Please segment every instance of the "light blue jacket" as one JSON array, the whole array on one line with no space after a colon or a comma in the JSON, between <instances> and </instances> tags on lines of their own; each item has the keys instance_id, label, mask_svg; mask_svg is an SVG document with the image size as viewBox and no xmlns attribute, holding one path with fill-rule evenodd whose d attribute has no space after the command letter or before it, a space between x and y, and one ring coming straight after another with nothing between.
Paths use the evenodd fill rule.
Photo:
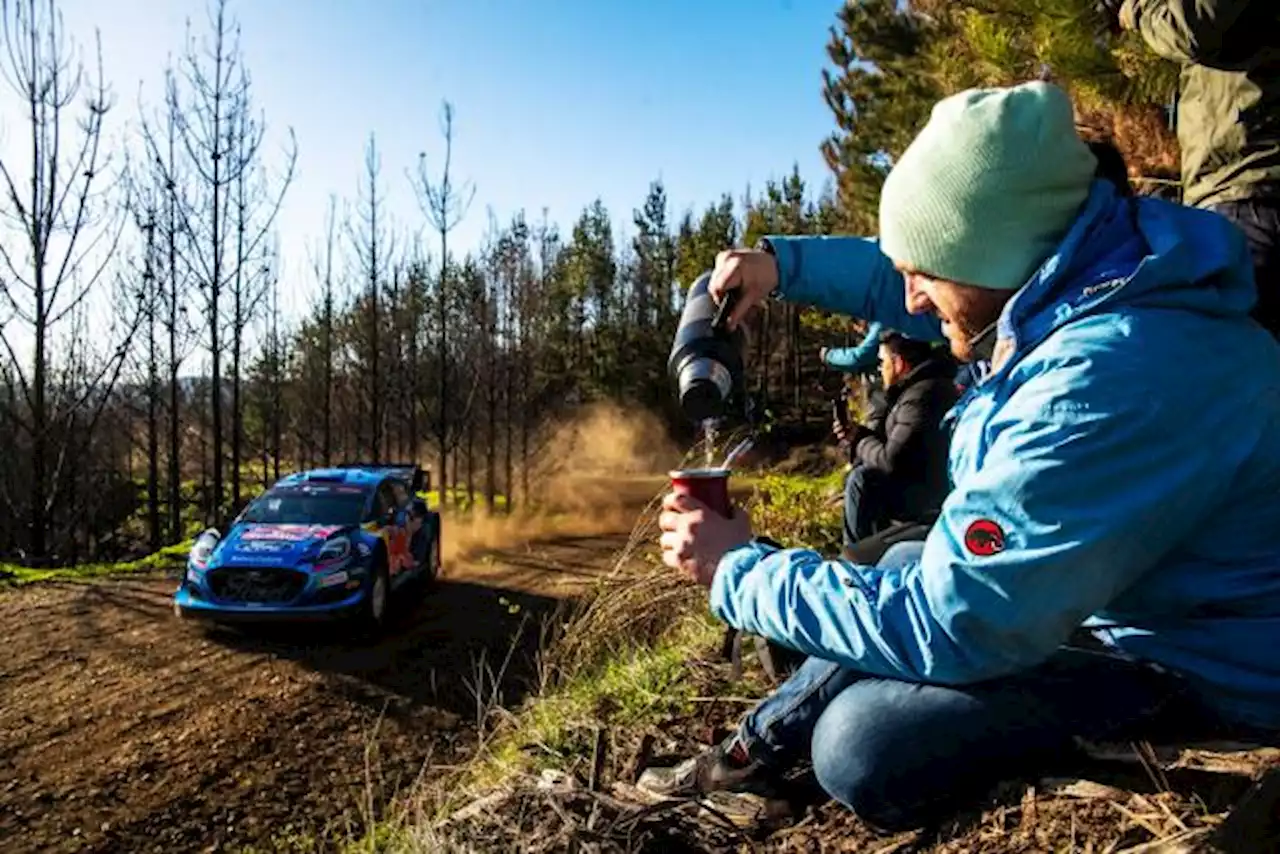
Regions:
<instances>
[{"instance_id":1,"label":"light blue jacket","mask_svg":"<svg viewBox=\"0 0 1280 854\"><path fill-rule=\"evenodd\" d=\"M883 325L877 322L869 323L864 339L857 345L848 347L827 349L824 362L828 367L848 373L862 373L874 370L878 366L879 356L879 341Z\"/></svg>"},{"instance_id":2,"label":"light blue jacket","mask_svg":"<svg viewBox=\"0 0 1280 854\"><path fill-rule=\"evenodd\" d=\"M953 488L918 560L896 572L827 559L810 550L745 545L724 556L710 593L713 612L730 625L877 676L947 684L975 682L1028 668L1046 659L1083 623L1114 650L1179 671L1226 715L1257 726L1280 726L1280 346L1247 315L1257 296L1243 234L1219 215L1151 199L1121 200L1101 181L1057 252L1005 307L998 332L1013 343L1013 355L968 390L948 417L954 428L950 464ZM774 237L783 298L875 320L919 338L938 334L936 319L905 314L902 281L870 239Z\"/></svg>"}]
</instances>

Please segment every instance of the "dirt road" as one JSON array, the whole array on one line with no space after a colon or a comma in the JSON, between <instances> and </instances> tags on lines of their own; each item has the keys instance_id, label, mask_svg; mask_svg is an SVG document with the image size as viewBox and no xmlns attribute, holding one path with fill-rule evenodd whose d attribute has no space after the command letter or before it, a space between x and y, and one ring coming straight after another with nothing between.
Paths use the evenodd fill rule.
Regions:
<instances>
[{"instance_id":1,"label":"dirt road","mask_svg":"<svg viewBox=\"0 0 1280 854\"><path fill-rule=\"evenodd\" d=\"M515 647L499 686L504 704L515 703L528 688L539 618L613 561L629 532L621 529L587 536L559 535L455 560L431 595L401 616L382 643L361 646L344 643L329 630L245 634L206 630L176 621L168 608L174 581L157 577L90 584L45 585L0 593L0 803L0 849L6 852L227 850L252 845L269 851L270 842L295 834L299 839L360 821L421 774L464 760L474 741L478 671L498 669Z\"/></svg>"}]
</instances>

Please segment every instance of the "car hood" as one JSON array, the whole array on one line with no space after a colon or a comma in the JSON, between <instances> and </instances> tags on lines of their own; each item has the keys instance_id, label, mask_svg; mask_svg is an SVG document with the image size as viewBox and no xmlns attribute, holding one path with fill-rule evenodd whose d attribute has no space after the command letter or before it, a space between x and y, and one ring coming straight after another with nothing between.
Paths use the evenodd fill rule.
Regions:
<instances>
[{"instance_id":1,"label":"car hood","mask_svg":"<svg viewBox=\"0 0 1280 854\"><path fill-rule=\"evenodd\" d=\"M288 566L300 563L304 557L314 553L317 546L325 540L340 533L354 530L355 526L287 524L243 523L234 526L218 545L213 562L218 565L233 564L250 564L280 566Z\"/></svg>"}]
</instances>

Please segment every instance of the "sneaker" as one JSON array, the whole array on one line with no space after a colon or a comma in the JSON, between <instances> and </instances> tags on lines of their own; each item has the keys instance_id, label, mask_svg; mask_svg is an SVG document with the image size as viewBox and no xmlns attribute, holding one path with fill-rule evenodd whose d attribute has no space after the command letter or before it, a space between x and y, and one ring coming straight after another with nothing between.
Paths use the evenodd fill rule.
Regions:
<instances>
[{"instance_id":1,"label":"sneaker","mask_svg":"<svg viewBox=\"0 0 1280 854\"><path fill-rule=\"evenodd\" d=\"M717 792L746 793L768 798L777 796L778 784L775 773L763 763L750 757L745 745L735 736L671 768L651 768L644 770L635 787L648 796L659 798L675 798L698 797Z\"/></svg>"}]
</instances>

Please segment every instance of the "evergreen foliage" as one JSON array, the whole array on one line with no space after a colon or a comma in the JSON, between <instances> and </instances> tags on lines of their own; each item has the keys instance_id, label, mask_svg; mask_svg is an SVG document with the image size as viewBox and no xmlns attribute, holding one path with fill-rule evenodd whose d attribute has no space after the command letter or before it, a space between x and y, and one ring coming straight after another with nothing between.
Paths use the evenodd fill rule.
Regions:
<instances>
[{"instance_id":1,"label":"evergreen foliage","mask_svg":"<svg viewBox=\"0 0 1280 854\"><path fill-rule=\"evenodd\" d=\"M874 234L879 191L889 167L923 125L932 106L941 97L971 87L1010 85L1047 75L1073 95L1081 132L1086 138L1112 140L1125 155L1140 193L1178 182L1178 150L1168 116L1177 82L1177 67L1151 54L1135 33L1111 38L1090 0L852 0L841 10L827 49L832 68L823 73L824 94L838 129L823 145L824 156L837 176L842 225L852 233Z\"/></svg>"}]
</instances>

